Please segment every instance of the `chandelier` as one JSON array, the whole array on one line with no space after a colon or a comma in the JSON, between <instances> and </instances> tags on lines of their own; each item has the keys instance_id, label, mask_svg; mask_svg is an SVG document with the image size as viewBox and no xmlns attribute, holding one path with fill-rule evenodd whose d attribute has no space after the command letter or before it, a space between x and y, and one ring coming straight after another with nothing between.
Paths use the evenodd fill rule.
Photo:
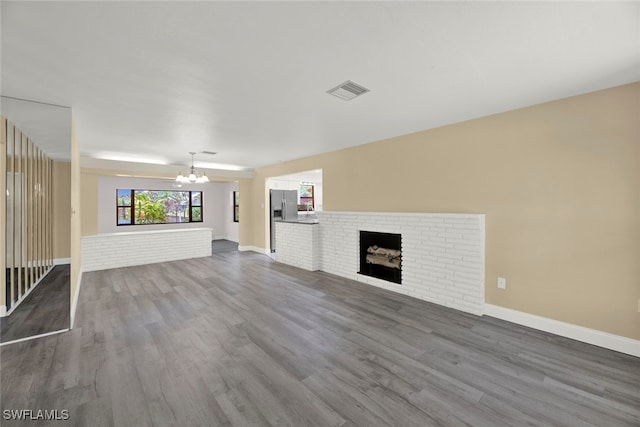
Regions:
<instances>
[{"instance_id":1,"label":"chandelier","mask_svg":"<svg viewBox=\"0 0 640 427\"><path fill-rule=\"evenodd\" d=\"M197 172L194 166L194 158L195 152L189 152L192 158L191 165L188 175L183 175L181 170L176 178L176 183L182 183L186 184L191 183L204 183L209 182L209 179L204 172L201 173Z\"/></svg>"}]
</instances>

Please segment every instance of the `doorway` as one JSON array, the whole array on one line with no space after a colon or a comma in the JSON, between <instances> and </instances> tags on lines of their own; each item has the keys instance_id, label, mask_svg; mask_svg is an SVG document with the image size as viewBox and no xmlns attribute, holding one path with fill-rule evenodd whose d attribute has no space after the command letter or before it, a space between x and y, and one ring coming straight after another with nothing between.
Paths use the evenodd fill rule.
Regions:
<instances>
[{"instance_id":1,"label":"doorway","mask_svg":"<svg viewBox=\"0 0 640 427\"><path fill-rule=\"evenodd\" d=\"M301 219L314 217L316 212L323 210L323 173L322 169L315 169L291 174L269 177L266 182L267 195L269 195L270 190L297 191L296 204L297 217ZM265 204L266 214L269 221L268 231L267 229L269 247L272 258L277 246L275 232L275 223L277 216L269 199Z\"/></svg>"}]
</instances>

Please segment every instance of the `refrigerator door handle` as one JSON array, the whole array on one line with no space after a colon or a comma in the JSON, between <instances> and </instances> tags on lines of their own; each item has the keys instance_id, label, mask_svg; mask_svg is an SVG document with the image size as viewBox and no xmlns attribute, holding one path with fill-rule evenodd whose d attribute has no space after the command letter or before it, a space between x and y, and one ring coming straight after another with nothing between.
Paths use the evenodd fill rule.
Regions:
<instances>
[{"instance_id":1,"label":"refrigerator door handle","mask_svg":"<svg viewBox=\"0 0 640 427\"><path fill-rule=\"evenodd\" d=\"M282 219L285 220L286 220L286 200L282 200L281 204L282 208Z\"/></svg>"}]
</instances>

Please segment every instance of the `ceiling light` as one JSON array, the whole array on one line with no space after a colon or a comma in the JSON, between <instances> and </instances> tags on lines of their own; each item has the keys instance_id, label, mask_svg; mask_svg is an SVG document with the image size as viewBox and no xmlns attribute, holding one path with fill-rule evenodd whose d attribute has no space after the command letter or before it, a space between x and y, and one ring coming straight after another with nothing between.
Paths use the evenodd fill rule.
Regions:
<instances>
[{"instance_id":1,"label":"ceiling light","mask_svg":"<svg viewBox=\"0 0 640 427\"><path fill-rule=\"evenodd\" d=\"M246 171L251 169L244 166L227 164L207 162L198 161L198 165L202 168L213 169L233 171Z\"/></svg>"},{"instance_id":2,"label":"ceiling light","mask_svg":"<svg viewBox=\"0 0 640 427\"><path fill-rule=\"evenodd\" d=\"M194 158L195 152L190 152L192 159L191 166L187 174L183 175L181 171L176 178L175 182L180 183L204 183L209 182L209 179L204 172L201 173L197 172L194 166Z\"/></svg>"},{"instance_id":3,"label":"ceiling light","mask_svg":"<svg viewBox=\"0 0 640 427\"><path fill-rule=\"evenodd\" d=\"M168 165L169 163L166 159L158 157L149 157L142 155L133 154L129 154L110 152L101 151L99 152L91 153L87 153L88 156L98 159L105 160L125 162L142 163L147 164L164 165Z\"/></svg>"},{"instance_id":4,"label":"ceiling light","mask_svg":"<svg viewBox=\"0 0 640 427\"><path fill-rule=\"evenodd\" d=\"M330 94L347 101L364 94L370 91L370 90L350 80L349 80L327 91Z\"/></svg>"}]
</instances>

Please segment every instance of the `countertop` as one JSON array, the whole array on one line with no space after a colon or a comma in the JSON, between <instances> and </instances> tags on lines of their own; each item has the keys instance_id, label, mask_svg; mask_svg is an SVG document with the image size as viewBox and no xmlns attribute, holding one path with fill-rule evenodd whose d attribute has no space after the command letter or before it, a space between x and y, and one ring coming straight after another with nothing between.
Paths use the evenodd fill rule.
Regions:
<instances>
[{"instance_id":1,"label":"countertop","mask_svg":"<svg viewBox=\"0 0 640 427\"><path fill-rule=\"evenodd\" d=\"M275 220L275 222L287 223L298 224L303 224L310 225L317 224L319 223L317 218L311 218L313 219L307 218L295 218L297 219L283 220Z\"/></svg>"}]
</instances>

